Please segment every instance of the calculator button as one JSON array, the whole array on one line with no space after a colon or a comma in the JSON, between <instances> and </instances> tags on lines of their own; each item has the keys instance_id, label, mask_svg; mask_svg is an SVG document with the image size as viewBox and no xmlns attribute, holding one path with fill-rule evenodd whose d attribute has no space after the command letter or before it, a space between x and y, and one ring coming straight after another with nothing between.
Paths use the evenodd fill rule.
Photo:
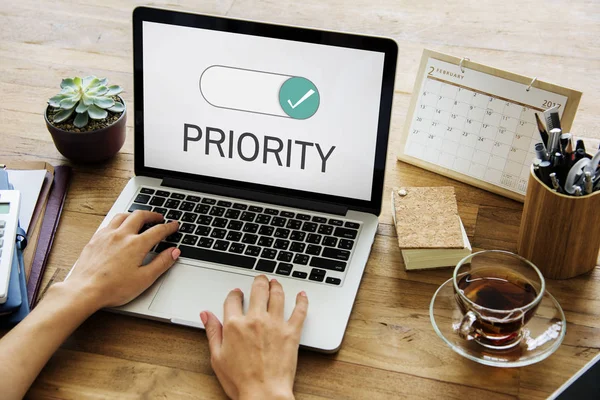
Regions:
<instances>
[{"instance_id":1,"label":"calculator button","mask_svg":"<svg viewBox=\"0 0 600 400\"><path fill-rule=\"evenodd\" d=\"M0 228L4 228L6 223L4 222L6 221L0 220Z\"/></svg>"},{"instance_id":2,"label":"calculator button","mask_svg":"<svg viewBox=\"0 0 600 400\"><path fill-rule=\"evenodd\" d=\"M0 237L3 237L4 235L4 229L0 229Z\"/></svg>"},{"instance_id":3,"label":"calculator button","mask_svg":"<svg viewBox=\"0 0 600 400\"><path fill-rule=\"evenodd\" d=\"M0 237L0 248L2 248L3 247L4 239L1 239Z\"/></svg>"}]
</instances>

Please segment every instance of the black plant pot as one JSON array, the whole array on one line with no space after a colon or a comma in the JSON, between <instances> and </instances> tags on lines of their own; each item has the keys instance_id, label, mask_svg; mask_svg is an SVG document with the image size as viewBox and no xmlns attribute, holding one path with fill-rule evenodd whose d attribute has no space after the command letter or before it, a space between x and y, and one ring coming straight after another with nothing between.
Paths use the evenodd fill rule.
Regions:
<instances>
[{"instance_id":1,"label":"black plant pot","mask_svg":"<svg viewBox=\"0 0 600 400\"><path fill-rule=\"evenodd\" d=\"M63 156L74 162L88 163L92 163L104 161L114 156L121 148L125 142L126 134L126 108L117 121L107 127L93 131L87 132L71 132L63 130L52 125L48 119L48 106L44 113L45 121L48 129L51 134L56 147ZM125 107L125 102L121 99Z\"/></svg>"}]
</instances>

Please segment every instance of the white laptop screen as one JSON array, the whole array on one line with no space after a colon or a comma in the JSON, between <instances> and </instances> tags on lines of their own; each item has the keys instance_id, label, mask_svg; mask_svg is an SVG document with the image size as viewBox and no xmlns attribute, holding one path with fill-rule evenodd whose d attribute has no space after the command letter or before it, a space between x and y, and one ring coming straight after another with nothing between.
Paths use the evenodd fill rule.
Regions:
<instances>
[{"instance_id":1,"label":"white laptop screen","mask_svg":"<svg viewBox=\"0 0 600 400\"><path fill-rule=\"evenodd\" d=\"M143 72L144 164L148 167L368 201L371 200L385 53L294 41L144 21L142 25L143 49Z\"/></svg>"}]
</instances>

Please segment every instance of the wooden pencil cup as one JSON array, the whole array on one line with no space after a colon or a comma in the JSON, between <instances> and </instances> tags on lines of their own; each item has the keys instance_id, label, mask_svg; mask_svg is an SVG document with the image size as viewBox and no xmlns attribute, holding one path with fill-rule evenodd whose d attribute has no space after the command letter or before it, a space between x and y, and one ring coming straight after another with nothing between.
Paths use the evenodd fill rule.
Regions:
<instances>
[{"instance_id":1,"label":"wooden pencil cup","mask_svg":"<svg viewBox=\"0 0 600 400\"><path fill-rule=\"evenodd\" d=\"M595 192L589 195L575 197L557 193L545 185L535 174L532 167L530 174L518 239L518 254L534 263L546 278L555 279L567 279L591 271L596 265L598 258L600 246L600 192Z\"/></svg>"}]
</instances>

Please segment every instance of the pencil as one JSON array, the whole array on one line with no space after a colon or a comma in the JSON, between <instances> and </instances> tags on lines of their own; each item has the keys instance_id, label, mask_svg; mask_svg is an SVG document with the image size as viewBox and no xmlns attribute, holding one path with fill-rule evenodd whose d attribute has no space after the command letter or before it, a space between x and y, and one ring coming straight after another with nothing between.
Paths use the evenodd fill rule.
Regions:
<instances>
[{"instance_id":1,"label":"pencil","mask_svg":"<svg viewBox=\"0 0 600 400\"><path fill-rule=\"evenodd\" d=\"M548 144L548 140L549 136L544 125L539 116L536 112L535 116L539 132L545 147L547 148Z\"/></svg>"}]
</instances>

